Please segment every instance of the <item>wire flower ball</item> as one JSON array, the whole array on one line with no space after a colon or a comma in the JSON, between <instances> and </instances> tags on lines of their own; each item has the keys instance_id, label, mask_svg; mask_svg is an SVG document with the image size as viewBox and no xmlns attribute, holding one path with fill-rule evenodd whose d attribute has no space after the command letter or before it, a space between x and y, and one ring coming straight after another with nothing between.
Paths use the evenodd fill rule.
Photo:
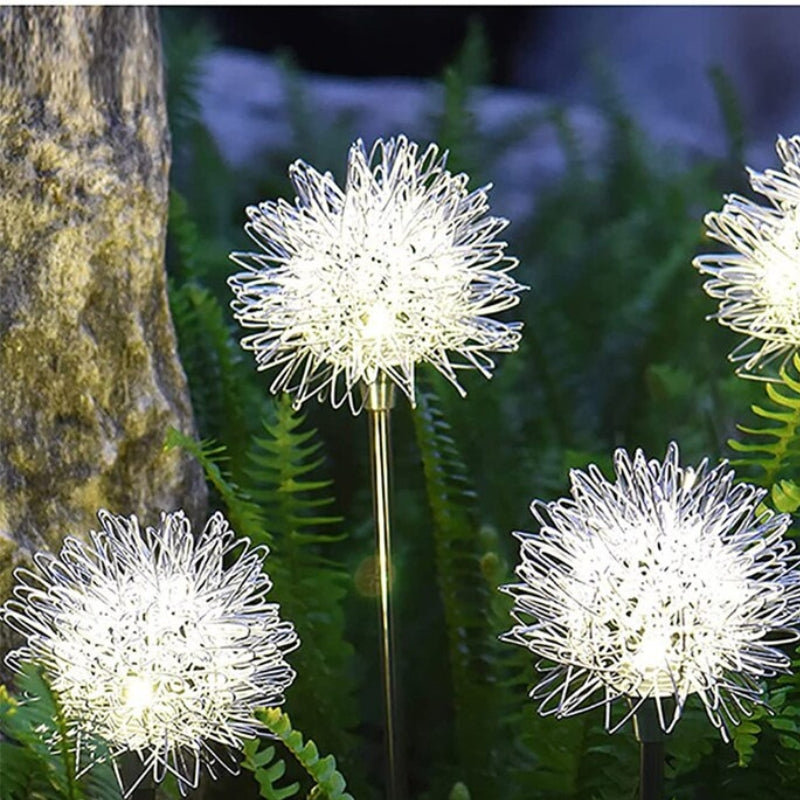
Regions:
<instances>
[{"instance_id":1,"label":"wire flower ball","mask_svg":"<svg viewBox=\"0 0 800 800\"><path fill-rule=\"evenodd\" d=\"M739 364L737 372L743 376L770 380L776 377L768 367L778 361L781 368L800 344L800 135L788 139L778 138L777 151L783 163L783 171L768 170L762 174L748 169L751 186L770 201L771 206L762 206L737 195L729 195L721 212L708 214L705 218L709 236L734 249L735 253L698 256L693 263L701 272L714 276L703 285L710 297L720 300L719 311L714 315L722 324L748 336L730 355L732 361Z\"/></svg>"},{"instance_id":2,"label":"wire flower ball","mask_svg":"<svg viewBox=\"0 0 800 800\"><path fill-rule=\"evenodd\" d=\"M232 252L231 259L247 270L230 277L234 314L243 327L256 330L242 340L242 346L254 352L259 369L278 368L270 390L292 392L296 407L313 395L338 407L347 402L354 414L362 408L357 385L373 382L383 373L414 402L414 364L428 361L463 393L456 371L472 367L490 378L494 365L489 353L516 350L522 323L505 323L491 317L517 304L522 287L508 275L518 261L505 255L506 243L495 238L509 224L505 219L487 216L489 186L468 192L466 174L453 175L445 169L446 157L434 143L423 149L403 136L377 141L369 152L360 139L350 149L345 189L339 188L330 172L323 174L299 159L288 170L297 196L294 206L282 199L248 207L246 230L263 251L258 253Z\"/></svg>"},{"instance_id":3,"label":"wire flower ball","mask_svg":"<svg viewBox=\"0 0 800 800\"><path fill-rule=\"evenodd\" d=\"M250 547L249 539L237 540L220 512L213 515L196 541L184 512L163 514L160 527L141 530L137 519L100 512L101 532L91 532L88 546L73 538L66 539L59 556L39 552L34 559L39 573L17 569L19 584L4 609L5 622L27 637L27 644L10 653L6 662L18 671L27 660L41 664L70 724L69 737L75 741L78 766L85 773L100 757L92 740L98 735L108 744L114 770L126 798L150 773L157 783L169 772L175 775L182 794L198 785L202 766L215 778L219 767L238 773L237 759L228 751L261 729L252 712L255 708L279 704L295 675L283 657L299 644L292 625L279 619L278 606L264 599L272 583L262 570L266 549ZM143 769L127 788L117 757L129 751L138 754ZM223 558L234 555L230 567L223 566Z\"/></svg>"},{"instance_id":4,"label":"wire flower ball","mask_svg":"<svg viewBox=\"0 0 800 800\"><path fill-rule=\"evenodd\" d=\"M614 457L616 480L610 483L595 466L571 472L571 497L548 503L533 501L532 512L541 527L537 533L516 532L521 543L521 564L515 570L522 583L503 587L515 600L512 614L517 623L503 640L526 647L542 658L538 665L545 675L530 695L541 701L539 713L567 717L603 705L606 729L614 733L652 697L661 729L668 733L674 728L690 695L699 694L709 718L727 741L729 727L763 700L759 680L788 670L791 662L778 646L800 639L800 573L793 543L783 538L791 517L758 510L766 490L734 481L734 475L724 462L710 471L706 459L696 469L680 467L678 447L670 443L663 463L617 449ZM624 711L614 720L617 704Z\"/></svg>"}]
</instances>

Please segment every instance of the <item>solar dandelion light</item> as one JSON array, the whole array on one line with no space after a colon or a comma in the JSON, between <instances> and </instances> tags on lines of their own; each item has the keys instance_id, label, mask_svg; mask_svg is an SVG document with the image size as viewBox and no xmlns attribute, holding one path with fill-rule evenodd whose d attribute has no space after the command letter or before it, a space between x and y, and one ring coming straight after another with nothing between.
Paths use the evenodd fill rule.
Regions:
<instances>
[{"instance_id":1,"label":"solar dandelion light","mask_svg":"<svg viewBox=\"0 0 800 800\"><path fill-rule=\"evenodd\" d=\"M350 149L345 187L340 188L330 173L321 174L303 161L294 162L289 172L297 197L294 203L270 200L248 208L247 232L261 249L258 253L233 252L232 259L246 270L228 279L236 298L232 304L236 319L251 332L241 342L254 353L259 368L276 370L270 390L291 392L297 407L313 395L337 408L346 403L355 415L365 407L368 413L380 591L380 610L390 798L400 796L396 764L398 752L393 721L394 693L390 591L391 559L389 502L390 418L396 387L414 404L416 364L429 363L463 394L457 372L473 368L489 378L495 365L490 354L516 350L522 324L502 322L492 316L515 306L522 287L508 274L518 263L505 254L506 243L497 239L508 221L488 215L488 186L468 192L466 174L452 174L445 167L446 158L433 143L424 149L402 136L386 140L377 140L369 152L359 139Z\"/></svg>"},{"instance_id":2,"label":"solar dandelion light","mask_svg":"<svg viewBox=\"0 0 800 800\"><path fill-rule=\"evenodd\" d=\"M235 753L244 739L264 730L252 714L256 708L280 704L295 674L283 657L299 644L292 624L280 620L278 606L265 600L271 581L262 570L266 549L251 547L248 539L237 539L220 513L214 514L196 540L184 512L163 514L160 527L141 530L137 519L100 512L101 532L91 532L88 544L67 537L58 556L39 552L35 558L36 571L17 570L18 584L2 612L6 623L26 637L26 643L6 657L10 666L19 671L28 660L41 664L63 710L80 774L100 759L94 737L104 739L124 797L152 797L152 785L172 773L182 794L198 785L202 767L214 778L221 770L239 772Z\"/></svg>"},{"instance_id":3,"label":"solar dandelion light","mask_svg":"<svg viewBox=\"0 0 800 800\"><path fill-rule=\"evenodd\" d=\"M708 717L727 742L730 728L763 702L761 680L790 669L790 659L779 647L800 638L800 573L793 543L783 538L791 518L759 508L766 490L735 481L725 462L710 470L706 459L696 468L680 466L677 445L670 443L663 463L617 449L614 459L617 480L609 482L595 466L571 473L571 497L549 502L534 501L531 512L541 527L537 533L517 532L521 545L520 582L502 588L514 597L513 616L517 624L502 638L536 653L543 678L531 691L541 714L565 717L603 706L606 730L613 733L633 717L641 747L641 800L661 797L663 776L663 735L674 729L691 694L700 697Z\"/></svg>"},{"instance_id":4,"label":"solar dandelion light","mask_svg":"<svg viewBox=\"0 0 800 800\"><path fill-rule=\"evenodd\" d=\"M752 188L769 200L770 206L763 206L737 195L728 195L722 211L709 213L705 218L709 236L732 248L736 252L698 256L693 263L700 271L713 277L704 284L706 292L721 303L715 316L720 323L748 337L729 355L732 361L739 364L738 373L745 377L773 379L773 365L783 366L800 345L800 135L788 139L778 138L777 151L782 163L782 171L768 170L762 173L748 170Z\"/></svg>"}]
</instances>

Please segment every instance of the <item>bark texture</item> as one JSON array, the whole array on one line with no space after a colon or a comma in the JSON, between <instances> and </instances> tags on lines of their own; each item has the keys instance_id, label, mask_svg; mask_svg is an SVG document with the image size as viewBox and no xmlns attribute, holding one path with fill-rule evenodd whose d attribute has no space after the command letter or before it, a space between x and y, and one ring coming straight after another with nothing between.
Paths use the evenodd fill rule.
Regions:
<instances>
[{"instance_id":1,"label":"bark texture","mask_svg":"<svg viewBox=\"0 0 800 800\"><path fill-rule=\"evenodd\" d=\"M164 453L163 442L168 425L191 433L193 425L186 381L176 353L176 343L166 297L164 258L170 152L166 115L157 9L137 7L0 7L0 446L0 603L11 591L11 569L39 549L57 550L65 534L82 534L97 526L96 511L104 507L155 524L161 511L182 507L194 518L205 508L205 489L199 469L177 452Z\"/></svg>"}]
</instances>

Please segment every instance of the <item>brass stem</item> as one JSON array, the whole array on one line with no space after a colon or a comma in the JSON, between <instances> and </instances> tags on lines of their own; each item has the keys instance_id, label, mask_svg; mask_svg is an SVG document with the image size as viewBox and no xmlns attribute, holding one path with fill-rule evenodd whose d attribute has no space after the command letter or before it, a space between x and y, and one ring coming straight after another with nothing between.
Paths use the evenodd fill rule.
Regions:
<instances>
[{"instance_id":1,"label":"brass stem","mask_svg":"<svg viewBox=\"0 0 800 800\"><path fill-rule=\"evenodd\" d=\"M634 729L636 737L640 744L640 783L639 796L640 800L664 800L664 770L665 752L664 743L665 735L661 729L655 700L651 698L645 701L636 712L634 716Z\"/></svg>"},{"instance_id":2,"label":"brass stem","mask_svg":"<svg viewBox=\"0 0 800 800\"><path fill-rule=\"evenodd\" d=\"M640 800L664 800L664 768L665 754L663 741L651 742L641 741L640 746L640 789L639 794Z\"/></svg>"},{"instance_id":3,"label":"brass stem","mask_svg":"<svg viewBox=\"0 0 800 800\"><path fill-rule=\"evenodd\" d=\"M387 766L387 800L402 800L403 795L400 782L400 752L398 738L394 631L391 601L392 559L391 552L390 497L390 413L394 403L394 386L382 372L375 381L363 386L366 409L368 413L374 514L378 562L380 624Z\"/></svg>"}]
</instances>

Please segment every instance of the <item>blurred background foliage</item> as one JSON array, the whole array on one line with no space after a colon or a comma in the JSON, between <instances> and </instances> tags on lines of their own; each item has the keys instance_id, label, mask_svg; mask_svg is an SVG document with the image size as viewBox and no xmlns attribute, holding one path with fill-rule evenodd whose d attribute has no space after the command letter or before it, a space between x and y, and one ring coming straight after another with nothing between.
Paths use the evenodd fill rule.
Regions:
<instances>
[{"instance_id":1,"label":"blurred background foliage","mask_svg":"<svg viewBox=\"0 0 800 800\"><path fill-rule=\"evenodd\" d=\"M569 469L595 462L608 468L614 447L640 448L660 458L671 438L679 442L685 461L732 456L726 443L764 389L734 376L726 357L737 337L705 319L714 309L690 260L708 248L701 219L705 211L720 207L723 192L746 190L742 159L745 131L733 89L721 73L713 76L730 137L728 158L687 162L647 141L616 97L613 80L598 69L610 139L603 163L588 163L582 141L556 104L542 124L556 124L568 166L563 179L537 199L534 218L511 221L508 250L520 259L516 279L531 287L511 316L526 323L520 352L501 358L492 381L467 375L465 400L423 367L416 410L401 402L393 414L395 595L406 764L411 798L617 800L637 795L637 747L630 729L612 737L603 732L600 712L567 721L539 718L525 694L536 678L531 656L496 639L509 625L509 601L495 587L512 579L516 550L511 531L530 527L529 502L566 493ZM312 402L296 413L286 399L268 395L268 380L236 344L240 334L229 312L229 251L252 247L242 229L245 206L267 198L294 197L285 169L297 157L342 176L348 146L359 134L347 119L322 127L289 54L282 60L293 137L242 173L225 166L200 120L193 92L200 58L213 43L206 28L171 25L167 18L166 46L174 157L168 264L174 317L201 436L225 448L221 467L238 498L215 497L220 505L253 504L239 531L270 545L274 594L299 630L302 646L293 659L299 675L285 705L296 726L337 757L351 793L361 800L383 797L380 676L366 421ZM785 731L755 719L730 746L723 744L699 707L691 707L668 743L670 798L749 798L767 789L775 799L795 796L799 767L791 716L800 709L794 680L781 701ZM450 151L449 168L468 172L473 187L496 179L491 166L515 139L514 129L492 142L482 138L472 108L473 91L488 78L491 57L480 28L472 25L458 57L444 72L441 110L433 126L436 141ZM424 142L430 120L409 120L404 134Z\"/></svg>"},{"instance_id":2,"label":"blurred background foliage","mask_svg":"<svg viewBox=\"0 0 800 800\"><path fill-rule=\"evenodd\" d=\"M610 737L602 730L602 711L563 721L538 717L526 694L537 678L531 656L496 639L510 626L509 601L495 587L512 580L517 554L512 531L530 529L529 501L558 497L568 490L568 469L596 462L608 472L614 447L639 448L660 459L670 439L678 441L684 462L735 456L727 444L763 394L762 386L736 378L726 357L738 338L705 318L715 311L690 260L710 247L701 224L704 211L721 207L723 192L746 191L741 154L746 135L733 90L721 73L714 78L730 138L726 158L686 162L646 141L616 97L612 80L599 71L610 138L603 163L587 163L584 144L556 104L542 124L556 124L568 167L562 180L538 197L533 218L511 220L508 251L521 261L515 278L530 287L510 316L526 323L520 352L500 358L494 379L466 376L466 400L422 367L417 408L399 403L393 415L395 596L405 755L410 797L416 800L621 800L637 796L638 749L630 728ZM294 136L242 172L226 166L200 119L196 90L201 60L214 46L213 32L178 15L164 15L173 162L168 254L171 305L202 443L173 438L203 462L215 505L226 510L238 532L270 547L269 570L283 615L296 624L303 646L290 658L299 675L284 705L294 724L335 760L357 800L379 800L383 795L380 674L366 421L312 402L296 413L286 399L269 396L268 379L240 349L225 278L233 271L228 252L253 247L242 230L245 206L267 198L294 197L285 169L297 157L342 176L348 146L359 134L346 119L323 128L303 92L303 78L287 56L282 63ZM667 744L668 798L795 798L800 774L800 681L789 676L776 683L771 695L779 716L760 715L739 729L733 745L724 745L698 705L691 705ZM480 27L472 26L458 57L442 76L443 100L435 128L436 140L450 151L450 168L469 172L472 187L497 179L491 165L516 136L512 129L500 140L484 141L471 109L471 97L488 73L490 58ZM313 770L296 758L264 778L273 757L252 747L246 763L256 774L207 785L205 798L307 795ZM792 464L780 453L767 485L782 481L785 508L793 510ZM424 142L431 129L410 118L404 134ZM743 469L757 480L759 456L749 452ZM307 796L339 797L316 788Z\"/></svg>"}]
</instances>

